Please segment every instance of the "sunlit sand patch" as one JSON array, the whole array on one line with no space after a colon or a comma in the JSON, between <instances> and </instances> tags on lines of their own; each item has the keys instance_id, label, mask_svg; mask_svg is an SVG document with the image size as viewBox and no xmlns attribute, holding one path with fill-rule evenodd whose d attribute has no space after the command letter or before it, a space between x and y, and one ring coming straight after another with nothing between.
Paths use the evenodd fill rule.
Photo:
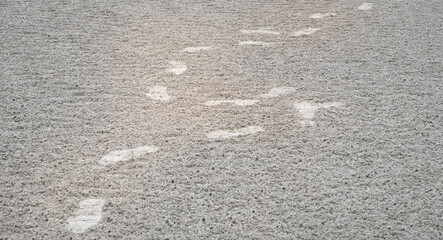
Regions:
<instances>
[{"instance_id":1,"label":"sunlit sand patch","mask_svg":"<svg viewBox=\"0 0 443 240\"><path fill-rule=\"evenodd\" d=\"M155 86L149 89L149 93L146 93L146 96L151 99L153 100L160 101L168 101L172 99L170 95L166 92L167 88L163 86Z\"/></svg>"},{"instance_id":2,"label":"sunlit sand patch","mask_svg":"<svg viewBox=\"0 0 443 240\"><path fill-rule=\"evenodd\" d=\"M187 68L185 64L181 62L171 61L170 64L171 66L167 71L172 73L176 75L179 75L184 73L187 69Z\"/></svg>"},{"instance_id":3,"label":"sunlit sand patch","mask_svg":"<svg viewBox=\"0 0 443 240\"><path fill-rule=\"evenodd\" d=\"M322 108L339 107L343 104L338 102L321 103L317 103L302 102L298 103L295 103L294 106L298 111L301 115L303 120L300 121L301 124L306 126L307 125L314 125L314 121L313 121L315 114L318 110Z\"/></svg>"},{"instance_id":4,"label":"sunlit sand patch","mask_svg":"<svg viewBox=\"0 0 443 240\"><path fill-rule=\"evenodd\" d=\"M239 106L247 106L256 104L260 100L248 100L250 99L244 100L239 99L235 99L233 100L212 100L205 102L205 105L210 106L215 106L226 103L231 104L233 104Z\"/></svg>"},{"instance_id":5,"label":"sunlit sand patch","mask_svg":"<svg viewBox=\"0 0 443 240\"><path fill-rule=\"evenodd\" d=\"M291 87L275 87L277 88L272 88L267 94L263 94L258 97L265 98L272 98L277 97L283 95L285 95L296 92L295 91L295 88Z\"/></svg>"},{"instance_id":6,"label":"sunlit sand patch","mask_svg":"<svg viewBox=\"0 0 443 240\"><path fill-rule=\"evenodd\" d=\"M314 14L309 17L313 19L318 19L323 18L336 16L338 14L334 13L327 13L323 14L317 13L319 14Z\"/></svg>"},{"instance_id":7,"label":"sunlit sand patch","mask_svg":"<svg viewBox=\"0 0 443 240\"><path fill-rule=\"evenodd\" d=\"M314 33L318 31L319 30L321 29L318 28L306 28L308 29L304 29L299 31L294 32L292 36L298 37L299 36L305 35L309 35Z\"/></svg>"},{"instance_id":8,"label":"sunlit sand patch","mask_svg":"<svg viewBox=\"0 0 443 240\"><path fill-rule=\"evenodd\" d=\"M208 50L212 49L212 46L206 46L204 47L189 47L185 48L181 51L186 52L187 52L191 53L196 52Z\"/></svg>"},{"instance_id":9,"label":"sunlit sand patch","mask_svg":"<svg viewBox=\"0 0 443 240\"><path fill-rule=\"evenodd\" d=\"M240 30L242 33L247 34L261 34L276 35L280 35L280 33L279 32L265 29L258 29L254 30Z\"/></svg>"},{"instance_id":10,"label":"sunlit sand patch","mask_svg":"<svg viewBox=\"0 0 443 240\"><path fill-rule=\"evenodd\" d=\"M207 134L207 137L211 139L226 139L234 137L242 136L247 135L256 134L265 130L261 127L257 126L250 126L248 127L242 128L230 131L228 130L219 130L211 132Z\"/></svg>"},{"instance_id":11,"label":"sunlit sand patch","mask_svg":"<svg viewBox=\"0 0 443 240\"><path fill-rule=\"evenodd\" d=\"M126 161L146 155L146 154L155 152L159 150L160 149L154 146L142 146L144 147L140 147L133 149L127 149L114 151L104 156L99 162L100 163L106 165L116 163L122 161Z\"/></svg>"},{"instance_id":12,"label":"sunlit sand patch","mask_svg":"<svg viewBox=\"0 0 443 240\"><path fill-rule=\"evenodd\" d=\"M364 11L369 10L373 7L373 3L365 3L361 4L358 8L358 10Z\"/></svg>"},{"instance_id":13,"label":"sunlit sand patch","mask_svg":"<svg viewBox=\"0 0 443 240\"><path fill-rule=\"evenodd\" d=\"M268 42L254 41L242 41L238 43L241 45L254 45L269 46L274 44L276 44L272 42Z\"/></svg>"},{"instance_id":14,"label":"sunlit sand patch","mask_svg":"<svg viewBox=\"0 0 443 240\"><path fill-rule=\"evenodd\" d=\"M102 210L104 203L104 199L87 199L79 202L79 209L76 211L75 216L68 219L67 228L70 231L74 233L83 233L89 228L97 224L101 220L102 216Z\"/></svg>"}]
</instances>

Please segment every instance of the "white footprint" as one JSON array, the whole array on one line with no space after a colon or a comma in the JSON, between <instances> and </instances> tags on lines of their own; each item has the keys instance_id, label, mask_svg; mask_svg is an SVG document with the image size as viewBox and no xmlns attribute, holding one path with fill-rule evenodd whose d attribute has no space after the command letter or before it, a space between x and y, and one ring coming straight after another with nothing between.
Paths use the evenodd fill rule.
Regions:
<instances>
[{"instance_id":1,"label":"white footprint","mask_svg":"<svg viewBox=\"0 0 443 240\"><path fill-rule=\"evenodd\" d=\"M155 86L151 88L149 88L149 93L146 93L146 96L151 99L153 100L162 101L167 101L171 100L171 96L166 92L167 88L163 86Z\"/></svg>"},{"instance_id":2,"label":"white footprint","mask_svg":"<svg viewBox=\"0 0 443 240\"><path fill-rule=\"evenodd\" d=\"M328 17L332 17L338 15L335 13L327 13L323 14L317 13L319 14L314 14L309 17L313 19L318 19Z\"/></svg>"},{"instance_id":3,"label":"white footprint","mask_svg":"<svg viewBox=\"0 0 443 240\"><path fill-rule=\"evenodd\" d=\"M364 11L369 10L373 7L373 3L365 3L361 4L358 8L358 10Z\"/></svg>"},{"instance_id":4,"label":"white footprint","mask_svg":"<svg viewBox=\"0 0 443 240\"><path fill-rule=\"evenodd\" d=\"M314 125L314 121L311 119L314 119L315 114L319 109L323 108L338 107L342 105L343 104L338 102L320 103L316 103L303 102L299 103L295 103L294 106L302 116L302 120L299 122L303 125Z\"/></svg>"},{"instance_id":5,"label":"white footprint","mask_svg":"<svg viewBox=\"0 0 443 240\"><path fill-rule=\"evenodd\" d=\"M182 51L185 52L193 53L194 52L203 51L212 49L212 46L208 46L204 47L188 47L183 49Z\"/></svg>"},{"instance_id":6,"label":"white footprint","mask_svg":"<svg viewBox=\"0 0 443 240\"><path fill-rule=\"evenodd\" d=\"M253 45L268 46L275 44L276 43L271 42L267 42L255 41L242 41L238 43L241 45Z\"/></svg>"},{"instance_id":7,"label":"white footprint","mask_svg":"<svg viewBox=\"0 0 443 240\"><path fill-rule=\"evenodd\" d=\"M207 134L207 137L211 139L226 139L234 137L247 135L254 134L264 131L265 130L261 127L257 126L251 126L243 128L242 128L231 131L227 130L221 130L213 131Z\"/></svg>"},{"instance_id":8,"label":"white footprint","mask_svg":"<svg viewBox=\"0 0 443 240\"><path fill-rule=\"evenodd\" d=\"M171 61L170 63L171 67L166 71L176 74L174 75L179 75L184 73L187 69L186 65L185 64L181 62Z\"/></svg>"},{"instance_id":9,"label":"white footprint","mask_svg":"<svg viewBox=\"0 0 443 240\"><path fill-rule=\"evenodd\" d=\"M102 208L104 204L104 199L87 199L79 202L79 209L76 211L75 216L68 219L67 229L74 233L83 233L89 228L96 224L101 220L102 216Z\"/></svg>"},{"instance_id":10,"label":"white footprint","mask_svg":"<svg viewBox=\"0 0 443 240\"><path fill-rule=\"evenodd\" d=\"M259 29L255 30L240 30L242 33L247 34L263 34L276 35L280 35L280 33L278 32L265 29Z\"/></svg>"},{"instance_id":11,"label":"white footprint","mask_svg":"<svg viewBox=\"0 0 443 240\"><path fill-rule=\"evenodd\" d=\"M277 88L272 88L267 94L263 94L258 97L265 98L272 98L277 97L281 95L285 95L296 92L295 91L295 88L291 87L275 87Z\"/></svg>"},{"instance_id":12,"label":"white footprint","mask_svg":"<svg viewBox=\"0 0 443 240\"><path fill-rule=\"evenodd\" d=\"M303 29L299 31L294 32L292 36L298 37L299 36L305 35L309 35L314 33L318 31L319 30L321 29L318 28L306 28L308 29Z\"/></svg>"},{"instance_id":13,"label":"white footprint","mask_svg":"<svg viewBox=\"0 0 443 240\"><path fill-rule=\"evenodd\" d=\"M225 103L233 104L239 106L247 106L256 104L260 100L247 100L235 99L233 100L212 100L205 102L205 105L210 106L216 106Z\"/></svg>"},{"instance_id":14,"label":"white footprint","mask_svg":"<svg viewBox=\"0 0 443 240\"><path fill-rule=\"evenodd\" d=\"M122 161L126 161L146 155L146 154L155 152L159 150L159 148L152 146L142 146L144 147L140 147L133 149L127 149L114 151L104 156L99 162L100 163L106 165L116 163Z\"/></svg>"}]
</instances>

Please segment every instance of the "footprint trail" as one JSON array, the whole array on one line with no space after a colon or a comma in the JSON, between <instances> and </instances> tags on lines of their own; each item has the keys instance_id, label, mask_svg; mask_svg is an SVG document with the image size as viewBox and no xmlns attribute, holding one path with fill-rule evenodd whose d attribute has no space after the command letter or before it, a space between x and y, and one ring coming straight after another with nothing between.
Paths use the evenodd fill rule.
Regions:
<instances>
[{"instance_id":1,"label":"footprint trail","mask_svg":"<svg viewBox=\"0 0 443 240\"><path fill-rule=\"evenodd\" d=\"M172 74L178 75L183 74L187 69L186 65L185 64L181 62L171 61L170 64L171 66L168 70L167 68L167 72L174 73Z\"/></svg>"},{"instance_id":2,"label":"footprint trail","mask_svg":"<svg viewBox=\"0 0 443 240\"><path fill-rule=\"evenodd\" d=\"M338 102L320 103L316 103L302 102L300 103L295 103L294 106L302 116L303 121L302 119L300 122L301 124L306 126L307 125L313 126L315 122L313 121L315 114L318 110L322 108L339 107L343 104Z\"/></svg>"},{"instance_id":3,"label":"footprint trail","mask_svg":"<svg viewBox=\"0 0 443 240\"><path fill-rule=\"evenodd\" d=\"M226 139L234 137L242 136L247 135L256 134L265 130L261 127L257 126L250 126L248 127L242 128L230 131L228 130L221 130L213 131L207 134L207 137L211 139Z\"/></svg>"},{"instance_id":4,"label":"footprint trail","mask_svg":"<svg viewBox=\"0 0 443 240\"><path fill-rule=\"evenodd\" d=\"M104 199L87 199L79 202L79 209L76 211L75 216L68 219L67 229L74 233L83 233L89 228L97 224L101 220L102 216L102 208L104 204Z\"/></svg>"},{"instance_id":5,"label":"footprint trail","mask_svg":"<svg viewBox=\"0 0 443 240\"><path fill-rule=\"evenodd\" d=\"M169 101L173 98L166 92L167 88L163 86L155 86L149 89L149 93L146 93L146 96L151 99L153 100L160 101Z\"/></svg>"},{"instance_id":6,"label":"footprint trail","mask_svg":"<svg viewBox=\"0 0 443 240\"><path fill-rule=\"evenodd\" d=\"M159 150L159 148L154 146L142 146L144 147L140 147L133 149L127 149L114 151L104 156L99 162L100 164L107 165L115 163L122 161L127 161L132 159L141 157L149 153L153 153Z\"/></svg>"},{"instance_id":7,"label":"footprint trail","mask_svg":"<svg viewBox=\"0 0 443 240\"><path fill-rule=\"evenodd\" d=\"M310 18L315 19L319 19L329 17L333 17L337 15L336 13L329 13L321 14L320 13L316 14L310 15Z\"/></svg>"},{"instance_id":8,"label":"footprint trail","mask_svg":"<svg viewBox=\"0 0 443 240\"><path fill-rule=\"evenodd\" d=\"M277 88L273 88L266 94L259 95L260 98L271 98L278 97L278 96L290 94L295 92L295 88L291 87L275 87Z\"/></svg>"},{"instance_id":9,"label":"footprint trail","mask_svg":"<svg viewBox=\"0 0 443 240\"><path fill-rule=\"evenodd\" d=\"M212 49L212 46L207 46L203 47L188 47L183 49L182 51L185 52L191 53L196 52L208 50Z\"/></svg>"},{"instance_id":10,"label":"footprint trail","mask_svg":"<svg viewBox=\"0 0 443 240\"><path fill-rule=\"evenodd\" d=\"M239 106L247 106L256 104L260 100L247 100L236 99L232 100L212 100L205 102L205 105L210 106L215 106L220 105L225 103L232 104Z\"/></svg>"},{"instance_id":11,"label":"footprint trail","mask_svg":"<svg viewBox=\"0 0 443 240\"><path fill-rule=\"evenodd\" d=\"M280 35L280 33L276 31L273 31L265 29L258 29L256 30L240 30L242 33L247 34L261 34L276 35Z\"/></svg>"},{"instance_id":12,"label":"footprint trail","mask_svg":"<svg viewBox=\"0 0 443 240\"><path fill-rule=\"evenodd\" d=\"M319 28L306 28L308 29L303 29L299 31L294 32L292 36L299 37L297 36L310 35L318 31L319 30L321 29Z\"/></svg>"},{"instance_id":13,"label":"footprint trail","mask_svg":"<svg viewBox=\"0 0 443 240\"><path fill-rule=\"evenodd\" d=\"M371 9L373 7L373 3L365 3L361 4L358 8L358 10L362 11L366 11Z\"/></svg>"},{"instance_id":14,"label":"footprint trail","mask_svg":"<svg viewBox=\"0 0 443 240\"><path fill-rule=\"evenodd\" d=\"M238 43L241 45L255 45L268 46L276 44L272 42L268 42L254 41L242 41Z\"/></svg>"}]
</instances>

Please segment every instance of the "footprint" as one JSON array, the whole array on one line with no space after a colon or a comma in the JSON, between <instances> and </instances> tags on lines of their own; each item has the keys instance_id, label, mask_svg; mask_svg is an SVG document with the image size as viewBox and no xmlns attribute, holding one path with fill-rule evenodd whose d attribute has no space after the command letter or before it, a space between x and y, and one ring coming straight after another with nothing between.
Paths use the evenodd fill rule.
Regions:
<instances>
[{"instance_id":1,"label":"footprint","mask_svg":"<svg viewBox=\"0 0 443 240\"><path fill-rule=\"evenodd\" d=\"M309 17L313 19L318 19L328 17L332 17L338 15L335 13L327 13L323 14L314 14Z\"/></svg>"},{"instance_id":2,"label":"footprint","mask_svg":"<svg viewBox=\"0 0 443 240\"><path fill-rule=\"evenodd\" d=\"M361 4L358 8L358 10L364 11L369 10L373 7L373 3L365 3Z\"/></svg>"},{"instance_id":3,"label":"footprint","mask_svg":"<svg viewBox=\"0 0 443 240\"><path fill-rule=\"evenodd\" d=\"M272 42L268 42L254 41L243 41L238 43L241 45L254 45L269 46L274 44L276 44Z\"/></svg>"},{"instance_id":4,"label":"footprint","mask_svg":"<svg viewBox=\"0 0 443 240\"><path fill-rule=\"evenodd\" d=\"M236 99L232 100L215 100L207 101L205 104L205 105L210 106L216 106L225 103L230 103L239 106L247 106L256 104L260 100L245 100Z\"/></svg>"},{"instance_id":5,"label":"footprint","mask_svg":"<svg viewBox=\"0 0 443 240\"><path fill-rule=\"evenodd\" d=\"M122 161L126 161L146 155L146 154L155 152L159 150L160 149L154 146L142 146L144 147L140 147L133 149L127 149L114 151L104 156L99 162L100 163L104 165L106 165L116 163Z\"/></svg>"},{"instance_id":6,"label":"footprint","mask_svg":"<svg viewBox=\"0 0 443 240\"><path fill-rule=\"evenodd\" d=\"M185 48L181 51L186 52L187 52L191 53L201 51L208 50L212 49L212 46L207 46L205 47L189 47Z\"/></svg>"},{"instance_id":7,"label":"footprint","mask_svg":"<svg viewBox=\"0 0 443 240\"><path fill-rule=\"evenodd\" d=\"M171 61L170 63L171 67L166 71L176 74L174 75L179 75L184 73L187 69L186 65L185 64L181 62Z\"/></svg>"},{"instance_id":8,"label":"footprint","mask_svg":"<svg viewBox=\"0 0 443 240\"><path fill-rule=\"evenodd\" d=\"M207 137L211 139L226 139L234 137L247 135L254 134L264 131L265 130L261 127L257 126L251 126L243 128L242 128L231 131L227 130L221 130L213 131L207 134Z\"/></svg>"},{"instance_id":9,"label":"footprint","mask_svg":"<svg viewBox=\"0 0 443 240\"><path fill-rule=\"evenodd\" d=\"M267 94L263 94L258 97L265 98L272 98L277 97L281 95L285 95L296 92L295 91L295 88L291 87L275 87L277 88L272 88Z\"/></svg>"},{"instance_id":10,"label":"footprint","mask_svg":"<svg viewBox=\"0 0 443 240\"><path fill-rule=\"evenodd\" d=\"M171 96L166 92L167 88L163 86L155 86L149 89L149 93L146 93L146 96L151 99L153 100L162 101L167 101L171 100Z\"/></svg>"},{"instance_id":11,"label":"footprint","mask_svg":"<svg viewBox=\"0 0 443 240\"><path fill-rule=\"evenodd\" d=\"M79 209L76 211L75 216L68 219L67 229L74 233L83 233L89 228L97 224L101 220L102 216L102 208L104 204L104 199L87 199L79 202Z\"/></svg>"},{"instance_id":12,"label":"footprint","mask_svg":"<svg viewBox=\"0 0 443 240\"><path fill-rule=\"evenodd\" d=\"M280 35L280 33L279 32L263 29L259 29L255 30L240 30L242 33L247 34L263 34L276 35Z\"/></svg>"},{"instance_id":13,"label":"footprint","mask_svg":"<svg viewBox=\"0 0 443 240\"><path fill-rule=\"evenodd\" d=\"M299 36L305 35L309 35L314 33L318 31L319 30L321 29L319 28L306 28L308 29L304 29L299 31L294 32L292 36L298 37Z\"/></svg>"},{"instance_id":14,"label":"footprint","mask_svg":"<svg viewBox=\"0 0 443 240\"><path fill-rule=\"evenodd\" d=\"M315 114L319 109L323 108L338 107L342 105L343 104L338 102L320 103L316 103L303 102L299 103L295 103L294 106L302 116L303 120L300 121L301 124L307 126L305 125L309 125L313 126L315 122L311 119L314 119Z\"/></svg>"}]
</instances>

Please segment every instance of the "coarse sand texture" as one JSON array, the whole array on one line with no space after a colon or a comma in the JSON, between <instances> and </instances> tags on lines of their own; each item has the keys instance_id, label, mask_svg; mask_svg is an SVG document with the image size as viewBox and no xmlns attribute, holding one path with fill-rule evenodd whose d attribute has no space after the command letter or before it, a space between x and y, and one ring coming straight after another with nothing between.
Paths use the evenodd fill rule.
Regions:
<instances>
[{"instance_id":1,"label":"coarse sand texture","mask_svg":"<svg viewBox=\"0 0 443 240\"><path fill-rule=\"evenodd\" d=\"M443 124L442 31L443 0L404 0L363 2L367 0L204 0L60 1L2 0L0 7L0 239L271 239L403 239L443 239Z\"/></svg>"}]
</instances>

